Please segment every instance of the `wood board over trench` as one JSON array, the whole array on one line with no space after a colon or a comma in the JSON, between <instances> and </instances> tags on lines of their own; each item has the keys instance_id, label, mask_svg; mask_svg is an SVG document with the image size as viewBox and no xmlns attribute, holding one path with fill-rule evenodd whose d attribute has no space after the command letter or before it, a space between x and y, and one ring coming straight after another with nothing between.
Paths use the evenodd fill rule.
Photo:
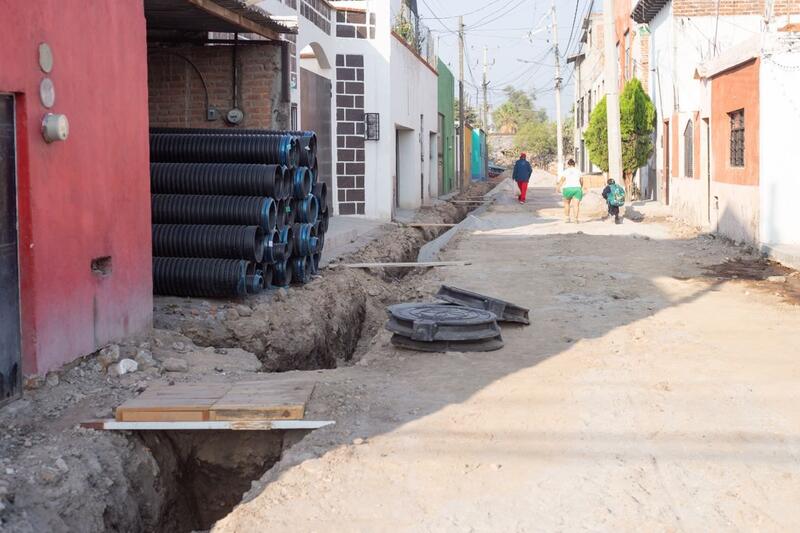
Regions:
<instances>
[{"instance_id":1,"label":"wood board over trench","mask_svg":"<svg viewBox=\"0 0 800 533\"><path fill-rule=\"evenodd\" d=\"M210 421L303 420L306 405L316 384L311 381L298 381L262 380L233 383L189 383L153 386L137 397L127 401L116 409L115 417L118 422Z\"/></svg>"}]
</instances>

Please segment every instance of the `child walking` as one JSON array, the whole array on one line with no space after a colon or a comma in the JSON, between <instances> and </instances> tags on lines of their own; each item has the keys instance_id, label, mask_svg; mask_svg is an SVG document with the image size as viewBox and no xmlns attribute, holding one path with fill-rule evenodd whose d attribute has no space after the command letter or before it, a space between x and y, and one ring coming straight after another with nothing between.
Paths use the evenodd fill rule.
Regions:
<instances>
[{"instance_id":1,"label":"child walking","mask_svg":"<svg viewBox=\"0 0 800 533\"><path fill-rule=\"evenodd\" d=\"M620 207L624 205L625 199L625 192L623 188L617 184L614 179L608 179L607 185L602 192L602 196L607 202L609 216L613 216L615 224L622 224L622 219L620 216Z\"/></svg>"}]
</instances>

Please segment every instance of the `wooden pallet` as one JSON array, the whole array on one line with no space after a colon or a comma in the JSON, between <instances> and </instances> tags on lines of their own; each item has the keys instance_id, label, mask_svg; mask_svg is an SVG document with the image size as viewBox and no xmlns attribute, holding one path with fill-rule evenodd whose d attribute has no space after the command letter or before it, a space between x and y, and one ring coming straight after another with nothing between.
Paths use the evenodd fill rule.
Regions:
<instances>
[{"instance_id":1,"label":"wooden pallet","mask_svg":"<svg viewBox=\"0 0 800 533\"><path fill-rule=\"evenodd\" d=\"M153 386L139 396L124 403L115 410L115 417L117 422L176 422L278 420L302 420L305 414L305 407L313 391L314 381L299 381L262 380L233 383L200 383Z\"/></svg>"}]
</instances>

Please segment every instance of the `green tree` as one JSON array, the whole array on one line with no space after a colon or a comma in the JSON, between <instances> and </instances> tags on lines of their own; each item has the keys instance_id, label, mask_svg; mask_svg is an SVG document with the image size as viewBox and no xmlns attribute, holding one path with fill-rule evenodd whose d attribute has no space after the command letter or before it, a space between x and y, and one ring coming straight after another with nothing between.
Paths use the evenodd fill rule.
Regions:
<instances>
[{"instance_id":1,"label":"green tree","mask_svg":"<svg viewBox=\"0 0 800 533\"><path fill-rule=\"evenodd\" d=\"M632 191L631 183L637 169L645 165L653 152L652 136L656 125L656 110L648 95L644 91L640 81L635 78L627 82L620 96L620 127L622 143L622 160L624 184L627 191ZM591 115L589 125L584 135L586 147L592 162L606 172L609 170L608 151L607 103L604 97L595 108Z\"/></svg>"},{"instance_id":2,"label":"green tree","mask_svg":"<svg viewBox=\"0 0 800 533\"><path fill-rule=\"evenodd\" d=\"M547 119L546 111L535 108L535 95L509 86L504 89L506 96L506 101L495 110L492 115L495 127L503 133L516 134L523 125L533 122L545 122Z\"/></svg>"},{"instance_id":3,"label":"green tree","mask_svg":"<svg viewBox=\"0 0 800 533\"><path fill-rule=\"evenodd\" d=\"M515 146L518 150L527 152L533 165L541 168L545 168L557 157L556 130L556 124L552 121L534 122L529 122L521 126L515 137Z\"/></svg>"}]
</instances>

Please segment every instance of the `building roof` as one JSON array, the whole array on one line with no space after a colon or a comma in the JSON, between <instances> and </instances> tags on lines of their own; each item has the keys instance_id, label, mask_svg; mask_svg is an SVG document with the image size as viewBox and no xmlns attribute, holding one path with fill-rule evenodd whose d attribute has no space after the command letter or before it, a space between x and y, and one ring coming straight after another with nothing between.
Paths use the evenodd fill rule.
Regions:
<instances>
[{"instance_id":1,"label":"building roof","mask_svg":"<svg viewBox=\"0 0 800 533\"><path fill-rule=\"evenodd\" d=\"M746 40L720 54L720 55L702 63L696 68L694 77L697 79L703 79L712 78L720 74L759 57L762 49L762 35L755 35Z\"/></svg>"},{"instance_id":2,"label":"building roof","mask_svg":"<svg viewBox=\"0 0 800 533\"><path fill-rule=\"evenodd\" d=\"M670 2L670 0L638 0L632 11L631 17L638 23L650 23L660 10Z\"/></svg>"},{"instance_id":3,"label":"building roof","mask_svg":"<svg viewBox=\"0 0 800 533\"><path fill-rule=\"evenodd\" d=\"M148 31L157 30L171 30L187 32L255 33L271 39L277 39L280 34L296 33L296 29L291 28L271 18L269 13L256 6L248 5L247 0L144 0L145 14Z\"/></svg>"}]
</instances>

